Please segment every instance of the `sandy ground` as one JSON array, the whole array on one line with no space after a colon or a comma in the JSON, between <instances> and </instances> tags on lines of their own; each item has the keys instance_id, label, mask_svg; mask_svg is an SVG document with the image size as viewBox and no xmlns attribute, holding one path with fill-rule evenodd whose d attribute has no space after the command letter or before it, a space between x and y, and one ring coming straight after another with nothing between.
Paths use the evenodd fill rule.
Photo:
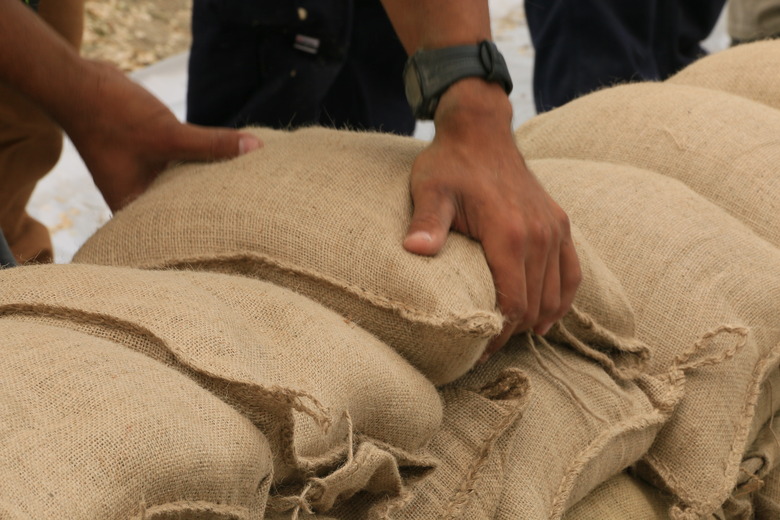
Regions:
<instances>
[{"instance_id":1,"label":"sandy ground","mask_svg":"<svg viewBox=\"0 0 780 520\"><path fill-rule=\"evenodd\" d=\"M191 0L87 0L85 6L85 34L82 52L85 56L113 62L160 98L180 119L184 118L187 52L191 41L190 26ZM68 262L84 241L112 216L73 147L67 140L62 157L55 168L38 186L28 206L29 212L50 228L55 248L55 262ZM494 39L507 60L516 87L510 97L515 112L514 127L518 126L534 115L531 93L531 75L534 55L526 24L522 0L489 0ZM722 19L715 31L705 44L712 53L729 45ZM433 134L432 124L418 124L415 136L429 140Z\"/></svg>"},{"instance_id":2,"label":"sandy ground","mask_svg":"<svg viewBox=\"0 0 780 520\"><path fill-rule=\"evenodd\" d=\"M186 51L191 41L190 26L191 0L88 0L85 4L85 31L82 52L87 57L109 61L128 72L156 63L170 56Z\"/></svg>"}]
</instances>

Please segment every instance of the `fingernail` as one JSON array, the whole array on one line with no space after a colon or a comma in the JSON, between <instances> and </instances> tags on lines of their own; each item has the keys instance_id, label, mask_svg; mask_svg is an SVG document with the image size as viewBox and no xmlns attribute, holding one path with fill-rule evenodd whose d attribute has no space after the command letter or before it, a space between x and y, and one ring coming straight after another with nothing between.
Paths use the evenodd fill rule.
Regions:
<instances>
[{"instance_id":1,"label":"fingernail","mask_svg":"<svg viewBox=\"0 0 780 520\"><path fill-rule=\"evenodd\" d=\"M535 331L538 335L543 336L547 334L550 330L551 329L553 324L546 324L543 326L539 327L535 329Z\"/></svg>"},{"instance_id":2,"label":"fingernail","mask_svg":"<svg viewBox=\"0 0 780 520\"><path fill-rule=\"evenodd\" d=\"M240 138L239 143L239 155L243 155L256 149L260 148L262 144L260 140L253 136L245 135Z\"/></svg>"},{"instance_id":3,"label":"fingernail","mask_svg":"<svg viewBox=\"0 0 780 520\"><path fill-rule=\"evenodd\" d=\"M417 231L407 236L407 240L420 241L428 242L432 242L432 238L431 234L425 231Z\"/></svg>"}]
</instances>

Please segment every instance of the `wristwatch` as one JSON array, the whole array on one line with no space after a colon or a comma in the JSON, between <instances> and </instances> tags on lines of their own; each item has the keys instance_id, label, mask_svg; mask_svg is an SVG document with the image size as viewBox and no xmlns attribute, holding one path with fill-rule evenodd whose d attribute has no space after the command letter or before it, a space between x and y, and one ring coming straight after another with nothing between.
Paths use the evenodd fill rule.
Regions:
<instances>
[{"instance_id":1,"label":"wristwatch","mask_svg":"<svg viewBox=\"0 0 780 520\"><path fill-rule=\"evenodd\" d=\"M513 86L505 60L492 41L485 40L476 45L455 46L438 49L417 51L408 59L403 73L406 97L417 119L433 119L440 98L451 85L466 77L479 77L489 82L499 83L509 95Z\"/></svg>"}]
</instances>

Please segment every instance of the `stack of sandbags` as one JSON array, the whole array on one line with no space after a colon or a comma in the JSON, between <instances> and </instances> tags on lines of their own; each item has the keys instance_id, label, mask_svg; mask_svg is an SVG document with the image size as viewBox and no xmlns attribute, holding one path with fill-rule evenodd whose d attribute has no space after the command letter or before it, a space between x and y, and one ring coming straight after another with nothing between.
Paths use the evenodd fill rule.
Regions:
<instances>
[{"instance_id":1,"label":"stack of sandbags","mask_svg":"<svg viewBox=\"0 0 780 520\"><path fill-rule=\"evenodd\" d=\"M0 361L0 518L8 520L68 518L73 519L128 519L207 518L225 520L262 518L273 473L272 455L266 438L247 418L179 372L124 346L110 337L99 337L75 330L3 316L0 320L2 347Z\"/></svg>"},{"instance_id":2,"label":"stack of sandbags","mask_svg":"<svg viewBox=\"0 0 780 520\"><path fill-rule=\"evenodd\" d=\"M625 288L636 316L636 336L652 348L648 369L659 373L676 364L686 372L685 397L637 469L644 477L669 490L679 502L672 510L673 518L696 518L716 511L743 480L746 458L758 430L778 411L780 399L769 400L768 406L756 406L773 388L768 382L777 372L780 347L780 221L776 207L780 194L779 147L774 136L780 128L780 111L744 97L707 88L725 85L745 96L755 87L756 98L766 102L766 64L780 56L778 43L743 47L702 61L670 82L622 86L597 92L528 122L518 130L517 139L532 168ZM741 60L758 66L719 69L719 64ZM727 75L736 70L740 76L715 82L709 79ZM708 78L699 86L692 86L697 78Z\"/></svg>"},{"instance_id":3,"label":"stack of sandbags","mask_svg":"<svg viewBox=\"0 0 780 520\"><path fill-rule=\"evenodd\" d=\"M780 407L780 370L780 250L769 241L776 231L770 191L780 183L770 167L773 144L755 128L773 128L777 112L752 100L679 82L619 87L596 93L535 119L520 129L517 137L532 169L570 216L585 279L572 311L543 338L530 334L517 337L484 365L473 367L486 345L502 328L491 277L479 244L455 233L437 258L412 256L400 247L411 215L408 174L421 142L396 136L317 129L290 132L255 130L267 145L262 151L222 163L175 166L86 243L75 259L81 265L18 269L0 273L0 322L104 342L106 356L133 354L226 406L266 446L266 467L256 488L261 496L251 505L243 494L209 494L203 489L154 501L244 507L247 518L424 519L599 519L605 500L617 500L631 518L654 518L668 509L678 520L712 514L743 515L773 508L773 418ZM148 515L153 503L134 488L126 492L121 515ZM22 385L33 394L43 378L31 359L7 369L34 377ZM98 446L90 452L110 468L124 463ZM19 494L0 490L0 506L14 508ZM221 452L204 464L222 468ZM89 433L95 437L112 429L100 424ZM43 470L25 468L27 482ZM224 453L226 469L236 456ZM178 478L201 478L193 471Z\"/></svg>"},{"instance_id":4,"label":"stack of sandbags","mask_svg":"<svg viewBox=\"0 0 780 520\"><path fill-rule=\"evenodd\" d=\"M138 388L126 388L125 401L140 400L131 411L141 414L147 401L162 401L160 413L176 405L166 401L177 393L197 400L200 395L222 399L234 422L255 427L256 442L267 441L273 456L273 473L266 461L268 484L273 484L274 500L284 506L284 498L304 494L310 504L327 510L333 502L365 489L380 494L399 494L408 474L418 478L431 468L434 461L420 452L440 425L443 406L433 385L393 350L342 317L295 293L265 282L217 274L182 272L158 272L84 265L54 266L15 268L2 273L3 292L0 296L0 324L13 323L18 331L31 330L29 346L50 351L46 338L73 338L48 360L42 352L29 367L15 361L0 386L5 399L21 393L17 413L48 409L53 389L41 394L35 383L59 375L57 399L64 402L75 395L74 407L96 402L95 419L112 422L122 409L106 414L114 396L103 396L103 377L95 379L89 360L73 359L69 344L80 341L94 349L103 348L102 356L121 370L123 358L139 358L173 379L163 386L160 374L137 382ZM226 426L216 425L193 449L192 466L206 466L217 475L233 469L220 464L221 450L247 464L253 451L241 450L230 437L214 437ZM163 452L179 430L173 429L161 438L130 426L126 433L131 455L97 450L91 456L105 459L104 466L122 465L124 458L146 450L145 443L156 441ZM25 481L63 478L70 469L79 479L94 480L100 475L67 460L70 449L61 444L50 449L64 459L60 465L42 466L24 476ZM76 413L64 423L54 416L50 425L40 412L40 423L51 429L73 428L74 434L97 439L105 434L101 426ZM149 474L153 488L158 477L163 491L173 482L202 478L183 469L159 475L158 462L146 467L143 458L133 463L135 471ZM10 430L24 451L34 449L24 442L35 425L12 423ZM24 504L28 495L2 495L0 502ZM201 443L215 452L212 458L196 458ZM5 457L0 466L11 475L18 468ZM188 380L188 385L172 395L166 388ZM111 485L123 487L133 484L117 478ZM208 429L202 422L211 420L207 414L193 428ZM17 382L17 373L30 374L27 381ZM258 490L258 479L250 487L256 492L268 491L268 487ZM42 340L34 335L38 329L48 331ZM152 406L149 421L159 421ZM77 362L87 362L87 370L80 370ZM97 493L89 499L104 501ZM181 450L189 449L184 437ZM145 495L136 493L137 504ZM187 409L175 412L186 417ZM115 514L128 514L126 507Z\"/></svg>"},{"instance_id":5,"label":"stack of sandbags","mask_svg":"<svg viewBox=\"0 0 780 520\"><path fill-rule=\"evenodd\" d=\"M78 262L160 270L159 276L168 276L169 269L226 273L240 285L259 279L290 288L335 310L350 324L367 329L392 347L435 384L448 383L467 372L501 326L491 276L479 244L456 233L435 260L406 253L400 246L412 212L407 182L411 163L423 144L411 139L367 133L358 134L314 128L290 132L255 130L267 145L261 152L220 164L179 166L163 175L149 191L90 239L74 259ZM585 280L574 310L544 340L531 336L519 338L486 366L439 391L445 405L444 423L428 445L428 453L438 461L438 471L410 487L359 494L351 500L323 501L304 489L294 511L302 515L335 507L331 514L356 518L380 516L391 510L397 518L429 518L446 510L472 517L492 518L498 511L531 518L560 517L564 510L605 480L636 461L647 450L680 396L680 379L674 370L657 377L640 372L648 354L647 347L633 338L633 313L622 288L575 228ZM556 431L554 458L543 446ZM519 488L514 482L531 480L541 470L545 477ZM271 511L282 518L288 513Z\"/></svg>"}]
</instances>

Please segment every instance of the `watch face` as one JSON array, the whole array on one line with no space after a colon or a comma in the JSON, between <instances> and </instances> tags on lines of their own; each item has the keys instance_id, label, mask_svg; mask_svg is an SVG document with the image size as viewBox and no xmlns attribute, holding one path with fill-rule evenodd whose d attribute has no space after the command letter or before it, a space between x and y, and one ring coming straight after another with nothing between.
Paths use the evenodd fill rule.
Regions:
<instances>
[{"instance_id":1,"label":"watch face","mask_svg":"<svg viewBox=\"0 0 780 520\"><path fill-rule=\"evenodd\" d=\"M404 72L405 93L407 100L413 111L416 113L422 102L422 94L415 60L413 58L408 60Z\"/></svg>"}]
</instances>

